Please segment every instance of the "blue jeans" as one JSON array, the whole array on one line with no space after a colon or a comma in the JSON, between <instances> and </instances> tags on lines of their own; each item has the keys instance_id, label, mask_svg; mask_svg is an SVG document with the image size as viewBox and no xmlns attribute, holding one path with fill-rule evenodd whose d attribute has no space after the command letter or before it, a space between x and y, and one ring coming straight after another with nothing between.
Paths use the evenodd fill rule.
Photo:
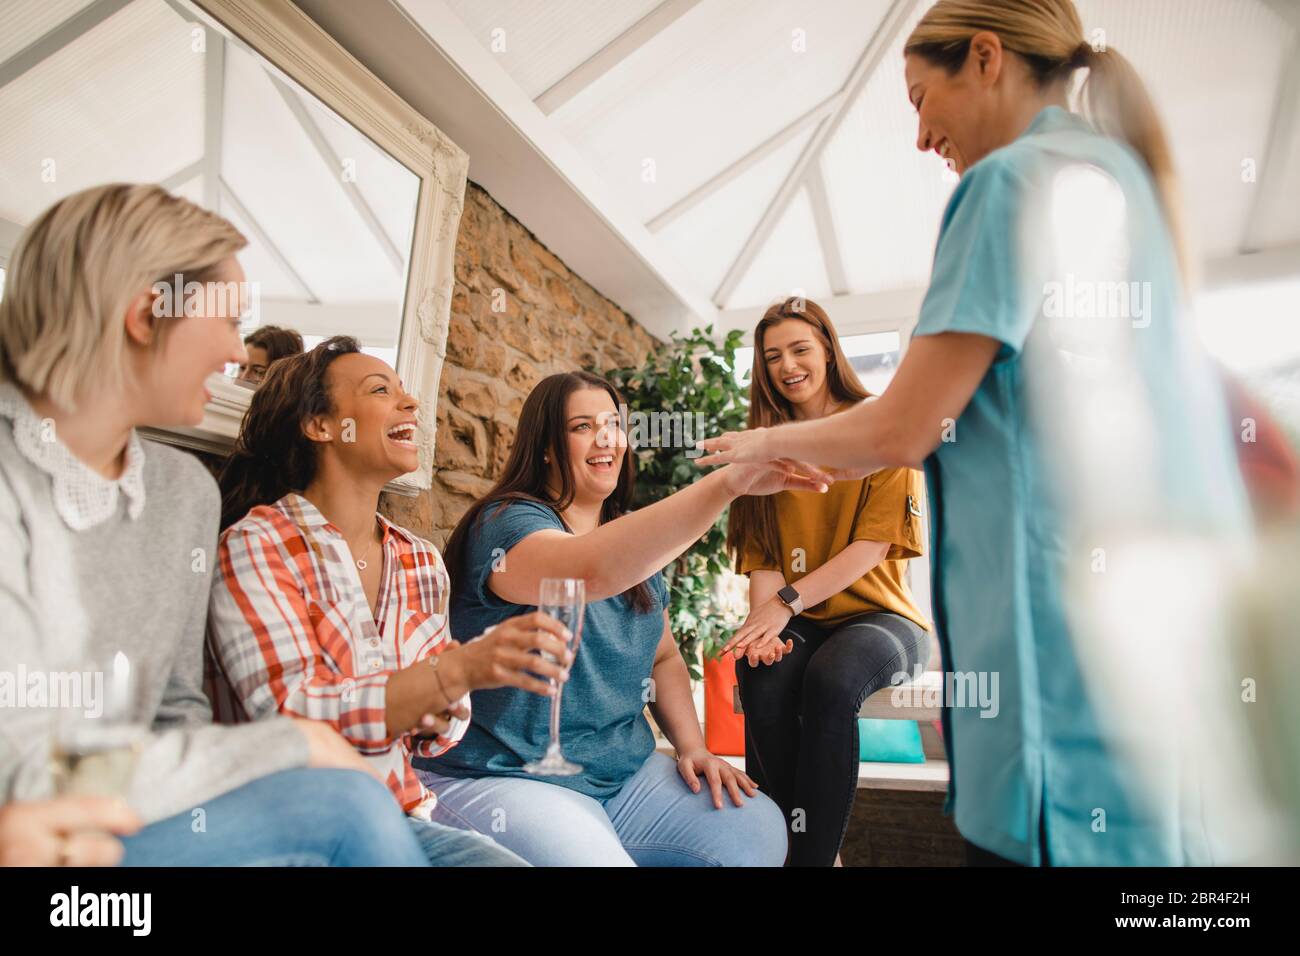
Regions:
<instances>
[{"instance_id":1,"label":"blue jeans","mask_svg":"<svg viewBox=\"0 0 1300 956\"><path fill-rule=\"evenodd\" d=\"M498 842L535 866L782 866L786 852L786 827L778 806L761 793L736 808L724 790L724 808L716 810L706 781L701 778L701 793L693 793L678 773L676 760L656 751L614 796L604 802L542 779L496 776L452 778L420 770L421 779L439 796L434 821L490 835Z\"/></svg>"},{"instance_id":2,"label":"blue jeans","mask_svg":"<svg viewBox=\"0 0 1300 956\"><path fill-rule=\"evenodd\" d=\"M406 818L386 787L364 772L347 770L296 769L271 774L205 802L200 806L150 825L124 840L123 866L429 866L432 858L442 865L520 865L516 858L499 848L464 839L465 834Z\"/></svg>"}]
</instances>

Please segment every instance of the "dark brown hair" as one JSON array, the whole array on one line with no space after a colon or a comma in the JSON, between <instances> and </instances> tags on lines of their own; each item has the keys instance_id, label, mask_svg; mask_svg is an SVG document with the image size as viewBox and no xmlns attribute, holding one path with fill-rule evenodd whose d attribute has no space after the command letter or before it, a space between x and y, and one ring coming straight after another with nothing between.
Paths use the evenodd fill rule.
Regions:
<instances>
[{"instance_id":1,"label":"dark brown hair","mask_svg":"<svg viewBox=\"0 0 1300 956\"><path fill-rule=\"evenodd\" d=\"M791 421L794 417L792 404L782 396L772 382L764 354L765 331L780 322L792 319L804 322L812 328L828 355L827 382L831 396L839 402L858 402L870 397L847 358L826 312L816 302L796 296L768 308L755 328L748 420L748 428L768 427ZM731 504L728 516L726 546L736 562L746 543L756 543L767 562L781 564L773 496L742 496Z\"/></svg>"},{"instance_id":2,"label":"dark brown hair","mask_svg":"<svg viewBox=\"0 0 1300 956\"><path fill-rule=\"evenodd\" d=\"M492 520L500 514L500 508L487 518L481 518L485 509L495 502L530 501L542 504L561 512L572 503L575 493L567 436L567 400L574 391L592 388L606 391L618 410L624 401L613 385L600 376L584 371L552 374L539 382L526 398L520 414L515 440L499 481L464 513L447 542L443 555L455 592L471 577L466 567L469 539L480 520ZM626 513L631 505L635 480L634 454L630 448L624 456L616 489L602 504L600 523L604 524ZM637 612L643 613L654 607L649 583L642 581L623 593ZM547 486L548 468L543 456L549 456L556 463L561 483L557 496Z\"/></svg>"},{"instance_id":3,"label":"dark brown hair","mask_svg":"<svg viewBox=\"0 0 1300 956\"><path fill-rule=\"evenodd\" d=\"M219 482L222 498L221 526L223 530L243 517L251 508L272 503L292 491L301 492L314 480L318 465L318 447L304 434L303 425L313 417L333 413L334 407L328 384L328 368L337 357L362 351L355 337L335 335L308 351L272 363L262 384L253 394L235 445L221 472Z\"/></svg>"},{"instance_id":4,"label":"dark brown hair","mask_svg":"<svg viewBox=\"0 0 1300 956\"><path fill-rule=\"evenodd\" d=\"M267 354L267 367L279 359L302 353L304 349L302 335L295 330L272 325L264 325L253 330L243 341L246 346L250 345L264 349Z\"/></svg>"}]
</instances>

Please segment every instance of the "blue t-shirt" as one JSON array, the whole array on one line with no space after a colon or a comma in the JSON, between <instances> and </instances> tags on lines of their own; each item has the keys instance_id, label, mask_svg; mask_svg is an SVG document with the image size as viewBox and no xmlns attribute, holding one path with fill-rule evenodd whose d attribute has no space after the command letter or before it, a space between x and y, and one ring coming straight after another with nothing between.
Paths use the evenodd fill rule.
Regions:
<instances>
[{"instance_id":1,"label":"blue t-shirt","mask_svg":"<svg viewBox=\"0 0 1300 956\"><path fill-rule=\"evenodd\" d=\"M654 751L654 737L644 713L656 651L663 632L668 590L658 572L649 581L655 606L638 614L622 594L587 604L579 647L562 695L560 741L564 756L585 768L576 776L540 778L602 800L613 797ZM550 698L511 687L473 691L471 726L457 746L436 758L414 760L415 767L451 777L527 776L521 766L544 755L549 739ZM555 510L534 502L512 501L485 507L468 538L463 569L453 569L451 616L452 635L463 642L479 635L490 626L537 608L506 602L490 590L487 579L513 547L530 534L545 529L567 530Z\"/></svg>"}]
</instances>

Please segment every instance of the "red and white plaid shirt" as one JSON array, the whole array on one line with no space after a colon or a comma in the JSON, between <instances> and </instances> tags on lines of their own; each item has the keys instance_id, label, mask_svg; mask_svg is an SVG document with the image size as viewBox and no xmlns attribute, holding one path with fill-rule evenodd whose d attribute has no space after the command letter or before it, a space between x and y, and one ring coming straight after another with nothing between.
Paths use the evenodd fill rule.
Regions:
<instances>
[{"instance_id":1,"label":"red and white plaid shirt","mask_svg":"<svg viewBox=\"0 0 1300 956\"><path fill-rule=\"evenodd\" d=\"M272 505L256 507L222 534L209 613L208 638L215 668L214 711L225 722L254 720L276 713L329 722L380 772L406 812L425 817L436 799L419 781L410 763L411 755L434 756L453 746L464 734L469 721L454 719L447 735L431 739L404 734L392 739L386 729L386 693L389 677L396 671L446 650L452 643L448 621L449 579L441 556L429 543L379 516L383 531L381 583L373 616L345 537L306 499L292 492Z\"/></svg>"}]
</instances>

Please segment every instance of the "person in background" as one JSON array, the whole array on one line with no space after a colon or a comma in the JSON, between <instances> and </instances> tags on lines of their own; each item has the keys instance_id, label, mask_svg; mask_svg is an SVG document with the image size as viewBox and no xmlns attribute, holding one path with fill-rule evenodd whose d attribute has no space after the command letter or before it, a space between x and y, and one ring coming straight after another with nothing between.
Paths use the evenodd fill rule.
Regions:
<instances>
[{"instance_id":1,"label":"person in background","mask_svg":"<svg viewBox=\"0 0 1300 956\"><path fill-rule=\"evenodd\" d=\"M236 380L251 386L257 386L264 380L271 365L279 359L302 353L304 348L302 336L297 331L272 325L264 325L256 329L243 339L247 355L246 360L239 364Z\"/></svg>"},{"instance_id":2,"label":"person in background","mask_svg":"<svg viewBox=\"0 0 1300 956\"><path fill-rule=\"evenodd\" d=\"M82 844L65 823L68 806L28 805L55 796L60 787L52 755L69 744L59 727L74 724L73 744L91 751L124 747L113 734L134 726L132 772L120 792L141 827L121 840L126 865L242 865L246 864L427 865L426 857L385 790L342 738L324 723L284 719L238 728L215 727L202 686L204 624L217 541L219 501L215 482L193 455L139 438L137 427L195 426L203 416L206 376L246 357L239 335L242 270L235 256L247 241L229 222L155 185L108 184L70 195L46 210L24 231L13 253L0 310L0 622L0 672L25 673L57 690L111 658L131 677L129 692L114 695L115 721L91 718L92 702L58 693L43 706L7 708L0 723L0 797L8 824L33 819L64 842L55 862L79 863ZM114 811L100 823L110 833L127 830L128 815ZM195 299L168 304L164 291L197 285ZM30 859L50 862L46 841ZM206 827L193 826L200 808Z\"/></svg>"},{"instance_id":3,"label":"person in background","mask_svg":"<svg viewBox=\"0 0 1300 956\"><path fill-rule=\"evenodd\" d=\"M1142 80L1113 45L1093 49L1071 0L939 0L923 15L904 45L906 92L918 115L917 147L949 161L961 179L944 211L929 285L910 347L882 397L829 417L706 439L704 465L792 458L862 476L882 467L925 467L929 494L935 622L946 668L999 683L996 698L948 702L942 713L951 774L947 805L975 863L999 865L1175 865L1213 860L1213 838L1193 794L1171 785L1194 763L1150 767L1123 747L1139 740L1149 756L1182 751L1177 725L1159 734L1146 722L1118 725L1098 701L1119 675L1118 712L1152 682L1144 668L1171 664L1148 657L1152 636L1182 654L1187 635L1167 632L1157 614L1133 614L1135 593L1147 607L1181 599L1175 563L1192 555L1230 560L1249 531L1244 491L1234 460L1222 388L1187 319L1175 180L1168 143ZM1094 279L1146 289L1151 301L1140 317L1130 310L1066 312L1049 297L1072 281ZM1170 579L1141 578L1119 558L1126 546L1177 540L1180 546L1140 553ZM1083 68L1089 71L1082 93L1090 118L1069 112L1070 86ZM1067 602L1068 585L1107 590L1110 602ZM1171 681L1163 704L1196 708L1183 683ZM1105 574L1094 572L1100 543L1116 560ZM1088 613L1114 610L1103 629L1088 625Z\"/></svg>"},{"instance_id":4,"label":"person in background","mask_svg":"<svg viewBox=\"0 0 1300 956\"><path fill-rule=\"evenodd\" d=\"M746 770L783 809L790 831L790 866L830 866L836 861L856 793L859 761L858 712L866 696L927 665L930 653L929 622L915 604L906 581L907 560L924 554L921 505L924 500L922 473L908 468L885 468L865 478L836 482L825 496L792 490L770 497L742 497L732 503L726 538L738 572L749 576L749 615L722 650L749 661L736 669L744 713ZM814 301L791 297L767 310L755 329L748 424L753 427L831 418L870 398L844 354L826 312Z\"/></svg>"},{"instance_id":5,"label":"person in background","mask_svg":"<svg viewBox=\"0 0 1300 956\"><path fill-rule=\"evenodd\" d=\"M523 865L518 858L485 836L429 821L437 799L420 782L410 764L413 756L433 757L456 745L468 726L470 691L506 685L546 698L552 693L547 678L565 679L566 667L529 652L545 651L568 663L560 623L540 614L517 616L463 644L452 640L447 618L450 588L441 556L429 542L377 514L384 485L418 467L418 405L386 362L362 352L355 339L338 335L299 355L277 361L251 400L237 443L222 472L223 525L209 614L209 640L217 670L218 713L235 721L275 719L278 713L324 721L336 729L387 784L434 865ZM227 707L222 688L233 693Z\"/></svg>"},{"instance_id":6,"label":"person in background","mask_svg":"<svg viewBox=\"0 0 1300 956\"><path fill-rule=\"evenodd\" d=\"M787 845L779 809L741 772L707 750L692 697L688 671L669 626L663 569L710 528L726 505L741 494L768 494L792 488L825 491L822 475L799 476L783 464L726 470L708 476L664 499L630 513L636 467L618 418L621 397L605 379L583 371L549 375L531 391L521 410L517 436L499 482L462 516L448 543L453 631L464 639L535 607L543 578L583 579L586 601L581 641L564 694L559 733L564 755L583 769L576 776L532 777L523 765L544 755L549 737L549 702L510 688L475 693L473 719L460 745L439 756L414 761L422 779L438 796L438 820L490 834L535 865L780 866ZM647 703L678 756L658 753L644 713Z\"/></svg>"}]
</instances>

